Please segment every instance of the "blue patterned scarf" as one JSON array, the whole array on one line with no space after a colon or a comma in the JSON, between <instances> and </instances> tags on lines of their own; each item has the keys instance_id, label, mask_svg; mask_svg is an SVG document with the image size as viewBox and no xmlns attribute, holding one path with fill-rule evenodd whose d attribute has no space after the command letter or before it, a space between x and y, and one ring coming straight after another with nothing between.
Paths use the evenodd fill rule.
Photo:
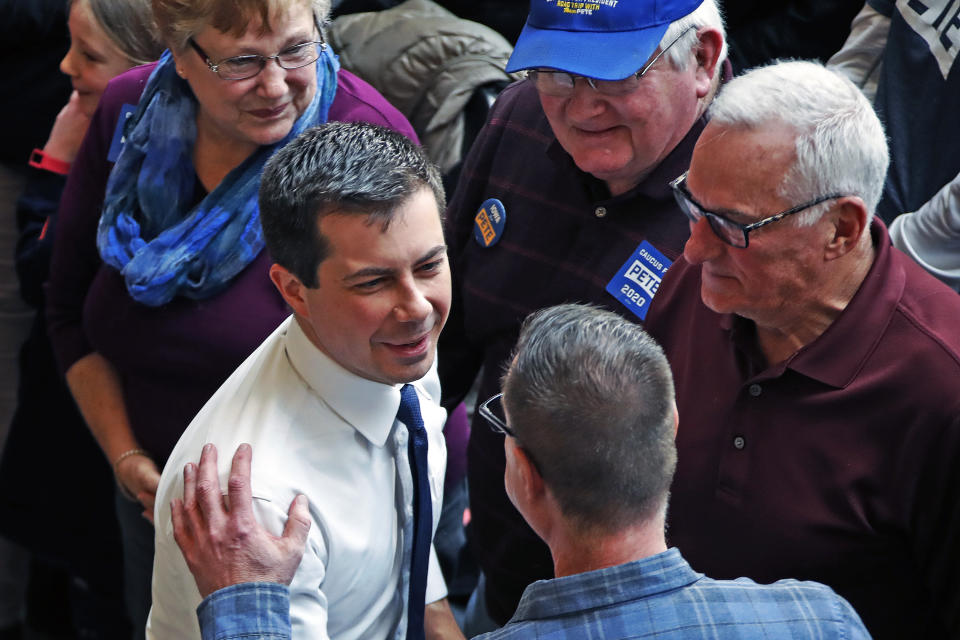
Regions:
<instances>
[{"instance_id":1,"label":"blue patterned scarf","mask_svg":"<svg viewBox=\"0 0 960 640\"><path fill-rule=\"evenodd\" d=\"M311 126L325 122L337 88L336 74L340 64L328 46L316 63L317 89L313 100L284 139L272 145L262 146L232 171L198 204L190 210L196 179L192 156L196 135L196 101L187 83L176 75L173 57L166 51L150 77L135 113L129 119L125 128L125 144L109 178L97 235L98 248L104 261L121 271L131 298L150 306L161 306L178 295L197 300L209 298L225 288L232 279L258 256L264 245L257 200L260 178L265 162L278 149Z\"/></svg>"}]
</instances>

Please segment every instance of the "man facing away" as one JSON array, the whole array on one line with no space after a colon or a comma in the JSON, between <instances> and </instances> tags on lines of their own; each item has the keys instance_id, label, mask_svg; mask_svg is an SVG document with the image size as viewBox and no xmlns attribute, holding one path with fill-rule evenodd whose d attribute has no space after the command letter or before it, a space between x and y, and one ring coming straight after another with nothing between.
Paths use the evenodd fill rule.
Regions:
<instances>
[{"instance_id":1,"label":"man facing away","mask_svg":"<svg viewBox=\"0 0 960 640\"><path fill-rule=\"evenodd\" d=\"M491 640L549 637L556 640L591 638L724 638L856 639L869 637L850 605L823 584L785 580L762 586L750 580L716 581L695 572L676 549L667 548L664 532L669 490L677 458L674 440L677 418L670 367L660 347L637 325L612 312L584 305L559 305L534 314L523 325L515 355L503 380L503 393L492 397L480 410L495 431L505 435L505 490L524 518L550 547L556 577L527 586L514 617L503 628L480 637ZM270 619L285 603L276 602L243 612L236 637L265 638L253 621ZM294 535L284 540L265 541L258 549L296 558ZM209 558L195 568L198 580L223 568ZM260 572L257 578L286 580L284 563L276 563L272 574ZM221 503L209 500L207 511L217 517L225 517ZM239 507L250 500L231 491L231 502ZM194 528L191 540L205 538L204 527ZM233 589L253 590L257 585L243 584ZM235 546L254 548L248 541Z\"/></svg>"},{"instance_id":2,"label":"man facing away","mask_svg":"<svg viewBox=\"0 0 960 640\"><path fill-rule=\"evenodd\" d=\"M680 420L678 436L679 465L671 493L669 538L699 570L720 578L744 576L763 582L786 576L823 582L848 599L877 638L960 638L960 377L960 298L892 246L883 224L872 216L884 184L888 150L883 130L867 99L850 82L812 62L788 62L757 69L728 83L711 107L710 121L695 147L689 173L675 182L676 196L690 219L691 234L684 252L665 277L649 314L646 328L662 344L674 371Z\"/></svg>"},{"instance_id":3,"label":"man facing away","mask_svg":"<svg viewBox=\"0 0 960 640\"><path fill-rule=\"evenodd\" d=\"M161 639L201 637L194 612L202 598L174 541L169 503L182 489L180 470L209 442L231 451L241 442L251 442L258 452L250 483L258 520L273 534L283 531L289 503L300 493L311 501L292 511L288 527L311 525L306 552L289 589L294 636L301 638L423 639L425 611L429 627L460 634L445 602L445 587L430 542L439 517L445 464L442 410L434 363L437 338L446 319L450 297L449 269L440 217L444 201L439 175L420 149L396 133L364 123L331 123L312 129L277 153L266 166L261 184L260 209L267 248L275 261L269 276L294 313L229 378L193 421L172 453L158 491L153 601L147 636ZM202 584L205 591L220 586L215 581ZM254 598L271 598L269 589Z\"/></svg>"},{"instance_id":4,"label":"man facing away","mask_svg":"<svg viewBox=\"0 0 960 640\"><path fill-rule=\"evenodd\" d=\"M679 256L690 231L670 192L669 182L688 168L693 146L706 121L704 114L728 70L722 19L714 0L637 0L595 3L590 11L575 9L567 2L535 0L507 69L527 72L527 79L510 86L500 95L469 154L447 214L454 296L450 319L442 337L438 361L446 407L462 399L482 369L478 393L485 398L499 390L499 376L507 364L523 318L535 310L569 301L590 302L640 322L645 316L664 269ZM472 549L486 577L486 607L497 625L509 619L527 583L552 574L549 551L511 505L500 481L505 466L501 441L483 427L472 430L468 451Z\"/></svg>"}]
</instances>

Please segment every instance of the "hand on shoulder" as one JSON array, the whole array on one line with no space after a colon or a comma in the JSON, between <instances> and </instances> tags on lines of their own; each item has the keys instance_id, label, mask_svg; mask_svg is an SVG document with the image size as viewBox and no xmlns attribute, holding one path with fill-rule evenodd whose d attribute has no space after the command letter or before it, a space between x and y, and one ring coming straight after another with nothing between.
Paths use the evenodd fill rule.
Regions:
<instances>
[{"instance_id":1,"label":"hand on shoulder","mask_svg":"<svg viewBox=\"0 0 960 640\"><path fill-rule=\"evenodd\" d=\"M280 537L274 536L264 529L254 516L250 481L252 452L250 445L241 443L233 457L226 499L222 496L217 470L217 453L214 444L204 446L199 465L187 464L184 469L184 498L171 500L171 515L175 539L203 597L230 585L248 582L274 582L289 585L302 559L310 526L307 497L299 495L292 501L284 531Z\"/></svg>"}]
</instances>

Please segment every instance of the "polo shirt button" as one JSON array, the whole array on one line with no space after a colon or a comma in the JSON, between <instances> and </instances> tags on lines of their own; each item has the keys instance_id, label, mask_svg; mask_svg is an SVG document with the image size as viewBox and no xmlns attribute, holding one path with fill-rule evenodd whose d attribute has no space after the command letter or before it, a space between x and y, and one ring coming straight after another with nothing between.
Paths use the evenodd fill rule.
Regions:
<instances>
[{"instance_id":1,"label":"polo shirt button","mask_svg":"<svg viewBox=\"0 0 960 640\"><path fill-rule=\"evenodd\" d=\"M733 445L735 449L740 450L744 449L745 445L745 438L741 436L736 436L733 440Z\"/></svg>"},{"instance_id":2,"label":"polo shirt button","mask_svg":"<svg viewBox=\"0 0 960 640\"><path fill-rule=\"evenodd\" d=\"M758 384L755 383L750 385L749 390L750 395L754 397L760 396L762 392L762 387Z\"/></svg>"},{"instance_id":3,"label":"polo shirt button","mask_svg":"<svg viewBox=\"0 0 960 640\"><path fill-rule=\"evenodd\" d=\"M595 209L595 213L596 217L601 218L605 217L607 215L607 211L605 207L600 206Z\"/></svg>"}]
</instances>

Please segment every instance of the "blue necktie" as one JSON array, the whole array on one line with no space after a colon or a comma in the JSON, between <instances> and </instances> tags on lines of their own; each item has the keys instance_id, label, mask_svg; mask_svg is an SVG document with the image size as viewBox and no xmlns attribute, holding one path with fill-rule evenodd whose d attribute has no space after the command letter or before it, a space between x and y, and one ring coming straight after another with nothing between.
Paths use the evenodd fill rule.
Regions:
<instances>
[{"instance_id":1,"label":"blue necktie","mask_svg":"<svg viewBox=\"0 0 960 640\"><path fill-rule=\"evenodd\" d=\"M422 640L424 636L424 618L426 582L432 532L432 504L428 472L428 443L427 434L421 414L417 393L412 385L406 383L401 390L401 403L396 417L407 427L410 436L408 440L408 450L414 489L413 512L414 518L407 633L407 640Z\"/></svg>"}]
</instances>

